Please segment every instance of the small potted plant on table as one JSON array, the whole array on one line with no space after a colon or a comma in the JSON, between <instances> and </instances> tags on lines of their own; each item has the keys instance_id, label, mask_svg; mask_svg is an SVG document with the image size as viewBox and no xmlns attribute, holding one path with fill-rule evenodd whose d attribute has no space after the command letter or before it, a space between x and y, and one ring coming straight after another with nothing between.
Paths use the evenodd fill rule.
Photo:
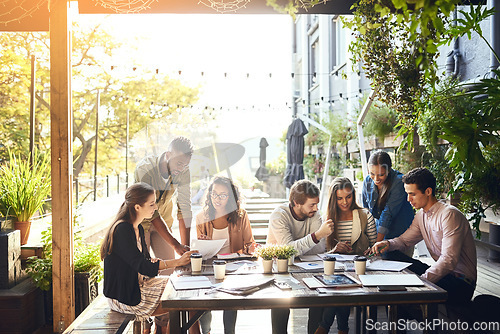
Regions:
<instances>
[{"instance_id":1,"label":"small potted plant on table","mask_svg":"<svg viewBox=\"0 0 500 334\"><path fill-rule=\"evenodd\" d=\"M272 245L268 244L270 245L265 245L257 248L255 251L255 255L261 258L262 262L263 270L264 273L272 273L272 268L273 260L275 256L275 245Z\"/></svg>"},{"instance_id":2,"label":"small potted plant on table","mask_svg":"<svg viewBox=\"0 0 500 334\"><path fill-rule=\"evenodd\" d=\"M297 252L295 248L293 246L289 245L276 245L275 248L275 255L277 259L277 262L278 272L288 272L288 268L289 262L291 259L293 262L293 257Z\"/></svg>"}]
</instances>

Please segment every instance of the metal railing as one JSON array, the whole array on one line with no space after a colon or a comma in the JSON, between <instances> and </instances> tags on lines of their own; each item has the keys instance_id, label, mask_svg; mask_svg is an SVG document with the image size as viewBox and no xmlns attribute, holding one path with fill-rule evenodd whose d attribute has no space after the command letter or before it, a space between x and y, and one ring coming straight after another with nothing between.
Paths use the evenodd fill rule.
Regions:
<instances>
[{"instance_id":1,"label":"metal railing","mask_svg":"<svg viewBox=\"0 0 500 334\"><path fill-rule=\"evenodd\" d=\"M114 195L126 190L129 184L129 173L120 173L115 175L108 175L85 179L80 179L77 177L73 182L73 206L78 210L79 207L86 202L94 201ZM44 201L43 210L43 214L37 213L32 220L39 220L52 215L52 198L48 198Z\"/></svg>"}]
</instances>

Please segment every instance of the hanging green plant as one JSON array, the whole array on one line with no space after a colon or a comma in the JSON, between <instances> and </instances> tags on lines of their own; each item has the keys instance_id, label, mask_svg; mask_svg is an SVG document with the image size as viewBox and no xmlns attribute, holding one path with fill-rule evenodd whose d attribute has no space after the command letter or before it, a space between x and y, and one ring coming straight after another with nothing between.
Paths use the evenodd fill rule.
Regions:
<instances>
[{"instance_id":1,"label":"hanging green plant","mask_svg":"<svg viewBox=\"0 0 500 334\"><path fill-rule=\"evenodd\" d=\"M291 15L293 18L298 13L299 9L305 9L306 11L311 8L318 4L325 3L329 0L270 0L266 0L266 4L274 9L278 12Z\"/></svg>"},{"instance_id":2,"label":"hanging green plant","mask_svg":"<svg viewBox=\"0 0 500 334\"><path fill-rule=\"evenodd\" d=\"M391 2L382 0L361 0L353 6L355 16L343 20L345 25L353 31L357 38L349 47L354 65L362 61L366 75L379 90L377 98L398 112L398 121L408 129L414 129L414 120L417 115L414 103L426 94L424 79L429 78L435 81L435 63L431 61L435 56L438 49L427 48L427 41L436 34L435 28L426 29L426 34L414 34L408 39L408 35L416 28L410 19L417 19L415 15L403 10Z\"/></svg>"},{"instance_id":3,"label":"hanging green plant","mask_svg":"<svg viewBox=\"0 0 500 334\"><path fill-rule=\"evenodd\" d=\"M374 103L371 108L365 119L366 126L364 126L364 134L367 136L374 135L382 142L386 136L393 132L397 131L397 125L398 121L396 112L392 109L379 103Z\"/></svg>"}]
</instances>

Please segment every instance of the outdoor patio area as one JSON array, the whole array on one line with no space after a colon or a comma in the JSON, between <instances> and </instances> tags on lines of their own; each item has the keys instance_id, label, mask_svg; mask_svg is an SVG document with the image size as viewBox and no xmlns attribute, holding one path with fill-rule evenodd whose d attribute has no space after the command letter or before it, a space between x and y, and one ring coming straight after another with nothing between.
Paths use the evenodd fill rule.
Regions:
<instances>
[{"instance_id":1,"label":"outdoor patio area","mask_svg":"<svg viewBox=\"0 0 500 334\"><path fill-rule=\"evenodd\" d=\"M210 334L222 334L234 325L233 311L237 311L236 334L284 332L285 318L270 311L290 308L288 334L308 334L309 309L328 308L314 325L321 334L328 317L337 317L328 332L344 334L347 319L350 333L500 333L500 0L0 0L0 255L0 334L103 333L140 334L140 322L155 313L169 315L169 334L192 334L192 322L208 323L202 312L213 310ZM394 328L396 322L407 320L416 327ZM167 279L154 279L163 273L174 273Z\"/></svg>"}]
</instances>

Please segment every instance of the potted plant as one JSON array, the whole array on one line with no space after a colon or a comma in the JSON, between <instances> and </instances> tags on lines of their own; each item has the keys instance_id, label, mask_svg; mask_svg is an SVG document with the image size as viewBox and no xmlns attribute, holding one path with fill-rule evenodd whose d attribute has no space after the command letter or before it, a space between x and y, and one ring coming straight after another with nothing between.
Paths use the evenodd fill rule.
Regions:
<instances>
[{"instance_id":1,"label":"potted plant","mask_svg":"<svg viewBox=\"0 0 500 334\"><path fill-rule=\"evenodd\" d=\"M255 252L255 255L260 258L261 258L262 262L263 270L264 273L271 273L272 271L272 266L273 260L275 256L275 245L272 245L268 244L270 245L265 245L257 248Z\"/></svg>"},{"instance_id":2,"label":"potted plant","mask_svg":"<svg viewBox=\"0 0 500 334\"><path fill-rule=\"evenodd\" d=\"M83 311L98 294L98 282L103 278L103 271L100 258L100 246L97 244L87 243L83 241L78 230L75 234L74 249L73 257L75 276L75 318ZM46 324L52 323L52 236L51 226L46 231L42 232L43 257L39 258L35 256L28 258L26 270L27 274L31 277L36 286L44 292L46 315Z\"/></svg>"},{"instance_id":3,"label":"potted plant","mask_svg":"<svg viewBox=\"0 0 500 334\"><path fill-rule=\"evenodd\" d=\"M298 252L296 250L293 246L289 245L276 245L275 248L275 257L277 258L277 262L278 272L288 272L288 265L290 264L290 260L293 264L293 259L294 255Z\"/></svg>"},{"instance_id":4,"label":"potted plant","mask_svg":"<svg viewBox=\"0 0 500 334\"><path fill-rule=\"evenodd\" d=\"M51 188L50 173L50 164L49 157L35 150L33 160L20 158L22 156L16 156L9 150L9 161L0 167L0 212L3 217L12 217L14 221L14 228L21 231L21 245L26 244L29 236L29 232L31 223L31 219L36 212L43 209L44 200L49 196Z\"/></svg>"}]
</instances>

